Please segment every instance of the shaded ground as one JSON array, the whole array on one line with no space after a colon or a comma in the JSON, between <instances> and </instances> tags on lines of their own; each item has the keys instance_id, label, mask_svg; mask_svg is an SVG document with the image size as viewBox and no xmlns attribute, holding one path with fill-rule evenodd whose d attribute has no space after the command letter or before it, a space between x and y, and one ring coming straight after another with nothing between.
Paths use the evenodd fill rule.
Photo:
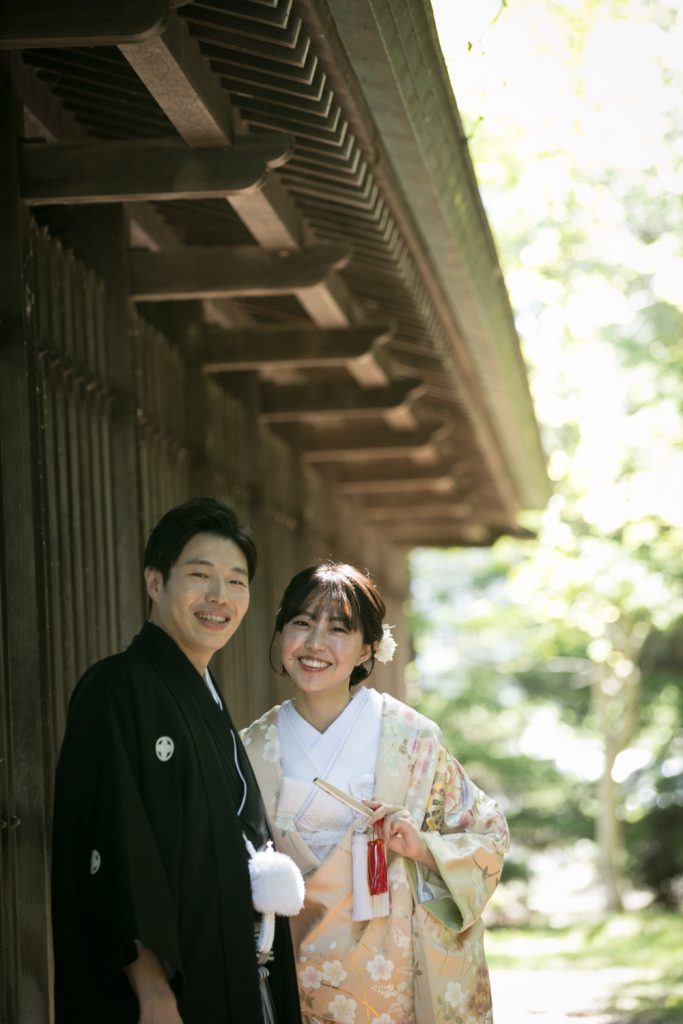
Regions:
<instances>
[{"instance_id":1,"label":"shaded ground","mask_svg":"<svg viewBox=\"0 0 683 1024\"><path fill-rule=\"evenodd\" d=\"M494 999L494 1024L683 1024L683 921L680 915L643 912L616 917L593 925L584 924L562 929L502 929L490 932L487 943Z\"/></svg>"},{"instance_id":2,"label":"shaded ground","mask_svg":"<svg viewBox=\"0 0 683 1024\"><path fill-rule=\"evenodd\" d=\"M678 1024L683 1021L683 1006L671 1007L642 1004L628 1008L619 1005L623 1003L623 993L638 983L638 972L629 968L582 970L570 969L538 970L506 969L492 970L495 1024Z\"/></svg>"}]
</instances>

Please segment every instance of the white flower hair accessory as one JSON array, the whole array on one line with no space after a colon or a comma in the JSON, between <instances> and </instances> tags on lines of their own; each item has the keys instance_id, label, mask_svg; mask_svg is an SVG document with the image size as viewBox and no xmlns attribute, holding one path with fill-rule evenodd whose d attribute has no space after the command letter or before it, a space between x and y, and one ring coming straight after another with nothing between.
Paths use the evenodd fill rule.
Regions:
<instances>
[{"instance_id":1,"label":"white flower hair accessory","mask_svg":"<svg viewBox=\"0 0 683 1024\"><path fill-rule=\"evenodd\" d=\"M385 623L382 627L382 637L375 652L375 659L382 663L387 663L392 661L398 643L395 641L391 632L394 626L390 626Z\"/></svg>"}]
</instances>

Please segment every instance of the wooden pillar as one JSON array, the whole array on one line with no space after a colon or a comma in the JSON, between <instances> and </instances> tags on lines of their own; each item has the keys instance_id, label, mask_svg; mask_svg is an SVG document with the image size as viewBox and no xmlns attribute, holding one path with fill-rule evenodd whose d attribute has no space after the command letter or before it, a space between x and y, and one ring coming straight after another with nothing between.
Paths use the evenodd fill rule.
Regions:
<instances>
[{"instance_id":1,"label":"wooden pillar","mask_svg":"<svg viewBox=\"0 0 683 1024\"><path fill-rule=\"evenodd\" d=\"M116 578L116 616L117 648L125 647L142 624L145 609L142 570L142 557L144 546L139 489L138 450L136 423L136 340L131 330L128 296L128 228L123 207L117 204L69 209L66 218L68 225L68 242L77 257L100 277L104 284L107 331L106 366L102 368L108 387L115 396L111 409L111 472L103 514L111 517L111 530L106 532L113 537L113 551L95 552L96 558L114 557Z\"/></svg>"},{"instance_id":2,"label":"wooden pillar","mask_svg":"<svg viewBox=\"0 0 683 1024\"><path fill-rule=\"evenodd\" d=\"M46 687L43 532L38 474L40 441L36 392L35 354L32 349L30 322L32 300L26 216L20 205L16 153L20 121L18 103L6 82L0 82L0 243L2 254L0 285L0 601L2 616L2 680L0 684L0 791L0 849L2 864L0 916L3 941L0 953L2 964L0 1018L23 1024L38 1024L50 1020L51 964L49 949L48 824L51 802L51 742L46 712Z\"/></svg>"}]
</instances>

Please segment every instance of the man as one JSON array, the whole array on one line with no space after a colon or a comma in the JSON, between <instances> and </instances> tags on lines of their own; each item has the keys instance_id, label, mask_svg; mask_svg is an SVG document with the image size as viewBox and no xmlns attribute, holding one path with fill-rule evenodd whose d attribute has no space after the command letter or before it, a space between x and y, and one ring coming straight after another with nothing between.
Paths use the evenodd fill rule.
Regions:
<instances>
[{"instance_id":1,"label":"man","mask_svg":"<svg viewBox=\"0 0 683 1024\"><path fill-rule=\"evenodd\" d=\"M229 507L212 498L197 498L167 512L150 534L144 557L144 576L151 607L150 619L126 651L100 662L84 674L72 696L56 782L53 851L53 905L56 1021L63 1024L262 1024L264 1014L254 934L259 917L253 911L245 837L259 850L270 837L256 781L239 739L208 670L209 659L233 637L249 606L249 587L256 565L256 547ZM278 917L269 981L279 1024L301 1021L287 921Z\"/></svg>"}]
</instances>

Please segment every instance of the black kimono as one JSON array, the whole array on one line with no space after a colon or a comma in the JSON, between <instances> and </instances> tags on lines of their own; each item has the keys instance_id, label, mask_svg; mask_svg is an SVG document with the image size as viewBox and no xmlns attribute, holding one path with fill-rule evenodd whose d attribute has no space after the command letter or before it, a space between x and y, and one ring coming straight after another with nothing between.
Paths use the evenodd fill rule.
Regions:
<instances>
[{"instance_id":1,"label":"black kimono","mask_svg":"<svg viewBox=\"0 0 683 1024\"><path fill-rule=\"evenodd\" d=\"M56 1024L137 1024L139 1006L122 968L136 958L136 941L155 952L166 966L184 1024L262 1024L245 834L257 848L270 836L257 784L228 712L219 708L195 668L163 630L148 623L126 651L96 664L81 679L72 696L66 732L57 770L53 846L53 910ZM301 1021L287 920L278 917L270 987L280 1024Z\"/></svg>"}]
</instances>

